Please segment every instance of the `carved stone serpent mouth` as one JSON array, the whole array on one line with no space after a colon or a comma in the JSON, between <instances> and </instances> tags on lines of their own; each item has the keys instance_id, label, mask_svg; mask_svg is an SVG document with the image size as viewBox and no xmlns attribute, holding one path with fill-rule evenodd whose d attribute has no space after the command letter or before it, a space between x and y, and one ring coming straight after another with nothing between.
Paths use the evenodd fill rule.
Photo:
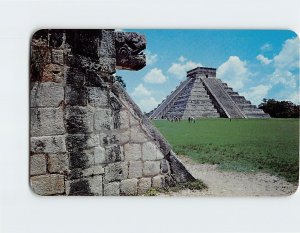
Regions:
<instances>
[{"instance_id":1,"label":"carved stone serpent mouth","mask_svg":"<svg viewBox=\"0 0 300 233\"><path fill-rule=\"evenodd\" d=\"M146 57L143 51L146 47L146 41L145 36L136 33L130 32L115 32L115 41L117 56L116 55L117 61L116 59L117 66L118 68L130 70L139 70L143 68L146 64Z\"/></svg>"}]
</instances>

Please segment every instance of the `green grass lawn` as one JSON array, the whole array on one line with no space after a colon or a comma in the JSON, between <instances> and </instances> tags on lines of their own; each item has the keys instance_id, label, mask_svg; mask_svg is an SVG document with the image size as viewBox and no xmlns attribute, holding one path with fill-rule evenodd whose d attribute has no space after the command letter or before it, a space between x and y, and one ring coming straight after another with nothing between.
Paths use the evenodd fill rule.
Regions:
<instances>
[{"instance_id":1,"label":"green grass lawn","mask_svg":"<svg viewBox=\"0 0 300 233\"><path fill-rule=\"evenodd\" d=\"M202 163L219 164L221 169L236 170L236 171L249 172L261 171L266 172L284 177L287 181L294 182L298 182L299 176L299 119L233 119L230 123L229 119L198 119L195 124L187 121L175 122L171 122L164 120L157 120L153 121L156 126L170 143L176 153L186 155L198 162Z\"/></svg>"}]
</instances>

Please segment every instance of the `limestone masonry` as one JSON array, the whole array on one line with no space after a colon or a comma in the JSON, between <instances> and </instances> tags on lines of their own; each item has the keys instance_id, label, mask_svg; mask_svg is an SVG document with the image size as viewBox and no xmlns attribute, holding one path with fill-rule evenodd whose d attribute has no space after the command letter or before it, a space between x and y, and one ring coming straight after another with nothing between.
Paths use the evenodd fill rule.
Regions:
<instances>
[{"instance_id":1,"label":"limestone masonry","mask_svg":"<svg viewBox=\"0 0 300 233\"><path fill-rule=\"evenodd\" d=\"M270 116L259 109L249 101L229 87L219 79L216 78L216 69L203 67L199 67L187 72L187 79L180 84L160 105L147 115L152 119L173 118L175 117L185 119L190 117L197 118L207 117L214 118L222 117L233 118L269 118Z\"/></svg>"},{"instance_id":2,"label":"limestone masonry","mask_svg":"<svg viewBox=\"0 0 300 233\"><path fill-rule=\"evenodd\" d=\"M170 146L158 131L152 125L148 119L114 78L113 74L118 69L140 70L146 65L145 55L141 52L147 47L145 37L136 33L118 32L111 30L40 30L33 35L31 45L30 80L30 183L34 192L41 195L137 195L144 194L151 187L158 188L194 180L191 175L177 158ZM218 112L212 107L211 111L218 117Z\"/></svg>"}]
</instances>

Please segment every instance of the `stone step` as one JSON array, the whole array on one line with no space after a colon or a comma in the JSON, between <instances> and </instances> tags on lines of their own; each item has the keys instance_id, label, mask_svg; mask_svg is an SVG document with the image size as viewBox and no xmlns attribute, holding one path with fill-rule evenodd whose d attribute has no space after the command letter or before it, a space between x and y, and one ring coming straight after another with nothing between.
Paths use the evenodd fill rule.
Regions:
<instances>
[{"instance_id":1,"label":"stone step","mask_svg":"<svg viewBox=\"0 0 300 233\"><path fill-rule=\"evenodd\" d=\"M204 98L209 99L209 96L206 94L200 95L197 93L193 93L195 94L187 95L189 94L184 95L180 95L177 99L188 98L192 97L197 98Z\"/></svg>"},{"instance_id":2,"label":"stone step","mask_svg":"<svg viewBox=\"0 0 300 233\"><path fill-rule=\"evenodd\" d=\"M233 88L227 86L223 86L226 91L229 92L234 92Z\"/></svg>"},{"instance_id":3,"label":"stone step","mask_svg":"<svg viewBox=\"0 0 300 233\"><path fill-rule=\"evenodd\" d=\"M190 102L194 102L197 101L197 103L204 105L212 105L212 101L210 99L198 98L200 99L194 98L196 99L182 99L178 100L173 104L174 106L183 104L184 103L188 101Z\"/></svg>"},{"instance_id":4,"label":"stone step","mask_svg":"<svg viewBox=\"0 0 300 233\"><path fill-rule=\"evenodd\" d=\"M267 114L263 112L264 113L250 113L246 114L247 118L270 118L269 114Z\"/></svg>"},{"instance_id":5,"label":"stone step","mask_svg":"<svg viewBox=\"0 0 300 233\"><path fill-rule=\"evenodd\" d=\"M238 104L238 107L243 110L246 110L251 109L249 110L253 109L257 109L258 108L254 105L250 104Z\"/></svg>"},{"instance_id":6,"label":"stone step","mask_svg":"<svg viewBox=\"0 0 300 233\"><path fill-rule=\"evenodd\" d=\"M253 114L251 113L255 114L258 113L256 114L264 113L264 111L260 109L255 108L257 109L244 110L244 113L247 114Z\"/></svg>"},{"instance_id":7,"label":"stone step","mask_svg":"<svg viewBox=\"0 0 300 233\"><path fill-rule=\"evenodd\" d=\"M197 119L198 118L218 118L221 116L217 113L207 113L209 112L205 113L204 112L199 114L198 113L196 114L190 113L192 114L185 114L181 117L184 119L188 119L188 117L193 117Z\"/></svg>"},{"instance_id":8,"label":"stone step","mask_svg":"<svg viewBox=\"0 0 300 233\"><path fill-rule=\"evenodd\" d=\"M235 95L239 95L239 93L235 91L231 90L226 90L229 95L231 96Z\"/></svg>"},{"instance_id":9,"label":"stone step","mask_svg":"<svg viewBox=\"0 0 300 233\"><path fill-rule=\"evenodd\" d=\"M229 96L234 100L235 103L240 104L251 104L251 102L246 100L244 96L234 95L233 96Z\"/></svg>"}]
</instances>

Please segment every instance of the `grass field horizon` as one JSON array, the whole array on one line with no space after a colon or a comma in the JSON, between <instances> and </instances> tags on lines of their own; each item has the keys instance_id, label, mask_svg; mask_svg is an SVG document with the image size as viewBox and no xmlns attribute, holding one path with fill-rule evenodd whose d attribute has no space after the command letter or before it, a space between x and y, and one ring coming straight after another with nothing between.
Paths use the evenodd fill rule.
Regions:
<instances>
[{"instance_id":1,"label":"grass field horizon","mask_svg":"<svg viewBox=\"0 0 300 233\"><path fill-rule=\"evenodd\" d=\"M233 170L243 172L256 172L258 171L265 172L285 178L289 182L297 183L299 179L299 119L232 119L232 120L221 118L216 119L200 119L193 123L189 123L186 119L179 122L172 122L164 120L153 120L154 124L160 131L172 146L173 150L178 154L185 155L200 163L219 164L219 168L227 170Z\"/></svg>"}]
</instances>

